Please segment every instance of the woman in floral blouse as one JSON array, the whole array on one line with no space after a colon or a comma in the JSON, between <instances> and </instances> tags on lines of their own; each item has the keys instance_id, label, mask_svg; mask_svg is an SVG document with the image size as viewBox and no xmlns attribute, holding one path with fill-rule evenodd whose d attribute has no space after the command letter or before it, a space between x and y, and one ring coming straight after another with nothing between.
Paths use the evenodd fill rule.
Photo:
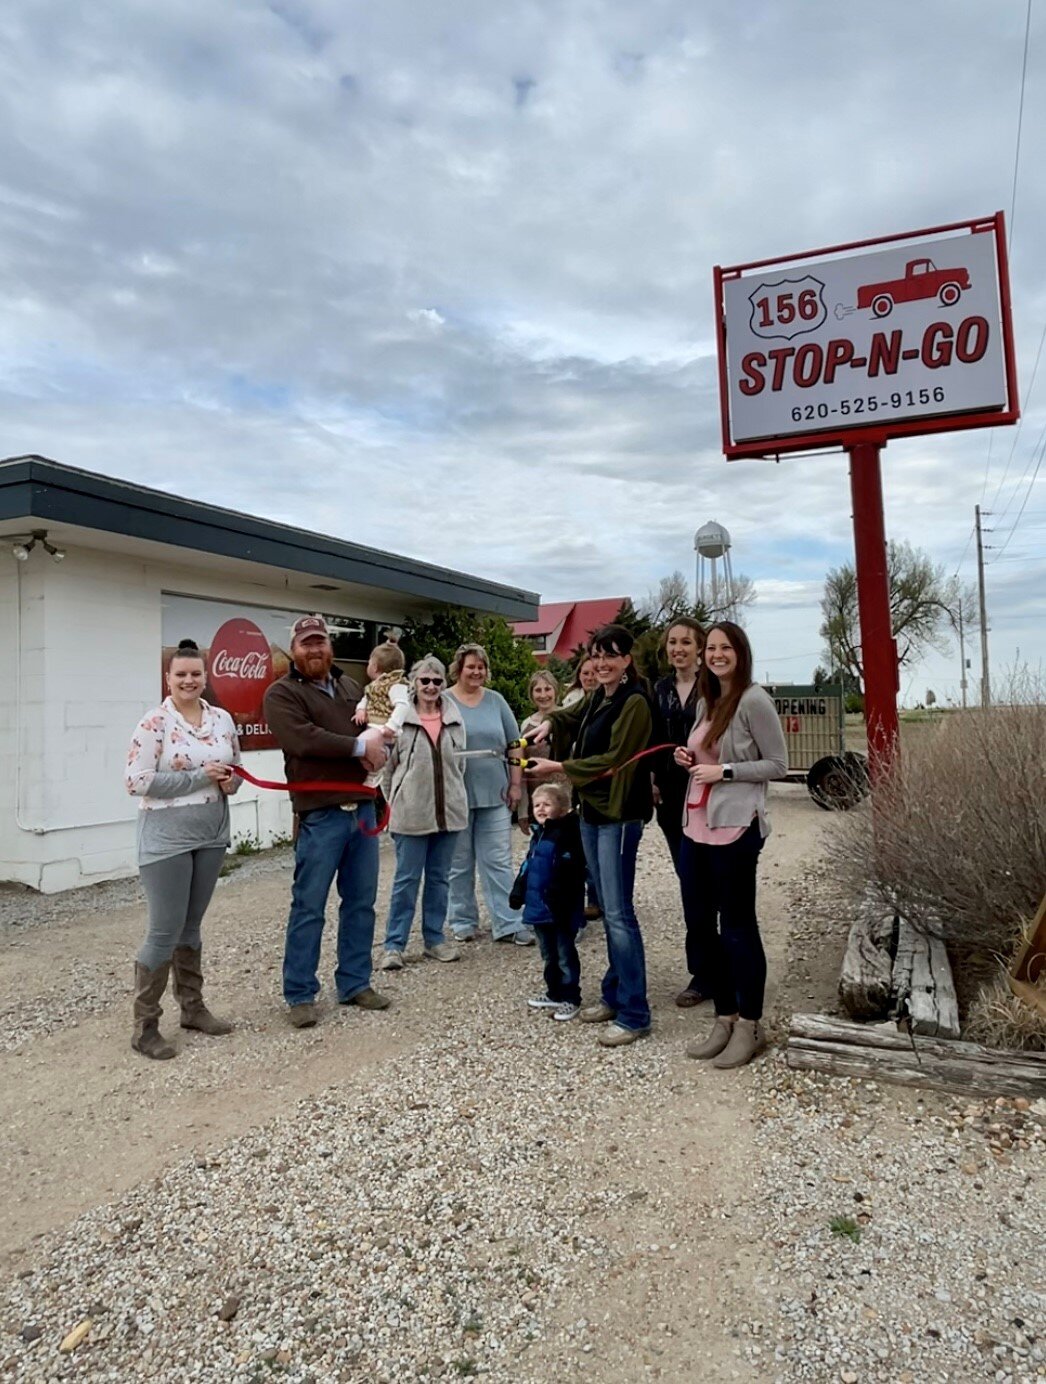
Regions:
<instances>
[{"instance_id":1,"label":"woman in floral blouse","mask_svg":"<svg viewBox=\"0 0 1046 1384\"><path fill-rule=\"evenodd\" d=\"M148 907L148 932L136 958L133 1048L151 1059L169 1059L176 1051L159 1033L160 1001L173 968L173 990L181 1010L181 1026L218 1037L233 1029L210 1013L203 1001L200 928L230 842L229 797L241 783L230 767L241 762L237 731L228 713L201 700L206 676L203 658L195 642L182 640L165 674L169 696L140 722L132 738L125 780L128 791L141 799L138 820L138 864Z\"/></svg>"}]
</instances>

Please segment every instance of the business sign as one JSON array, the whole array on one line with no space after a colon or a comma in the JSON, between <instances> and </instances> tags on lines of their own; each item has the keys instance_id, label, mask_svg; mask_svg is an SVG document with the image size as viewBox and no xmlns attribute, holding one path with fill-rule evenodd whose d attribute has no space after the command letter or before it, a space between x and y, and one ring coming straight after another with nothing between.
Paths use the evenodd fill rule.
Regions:
<instances>
[{"instance_id":1,"label":"business sign","mask_svg":"<svg viewBox=\"0 0 1046 1384\"><path fill-rule=\"evenodd\" d=\"M915 233L891 239L864 253L802 256L716 272L725 453L729 456L759 454L806 445L851 445L858 432L881 441L899 434L1014 421L1016 402L1001 216L963 225L964 234Z\"/></svg>"},{"instance_id":2,"label":"business sign","mask_svg":"<svg viewBox=\"0 0 1046 1384\"><path fill-rule=\"evenodd\" d=\"M203 699L230 712L244 751L277 747L264 715L263 700L267 687L290 670L290 629L298 618L313 611L276 609L231 603L165 592L162 596L162 668L166 668L181 639L194 639L203 654L207 677ZM338 664L366 663L371 648L378 640L378 627L371 621L326 615Z\"/></svg>"}]
</instances>

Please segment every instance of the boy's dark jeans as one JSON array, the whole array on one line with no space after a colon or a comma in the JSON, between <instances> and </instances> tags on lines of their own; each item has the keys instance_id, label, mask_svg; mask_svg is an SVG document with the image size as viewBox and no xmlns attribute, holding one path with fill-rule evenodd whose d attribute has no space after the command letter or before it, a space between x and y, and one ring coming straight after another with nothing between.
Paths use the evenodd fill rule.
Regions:
<instances>
[{"instance_id":1,"label":"boy's dark jeans","mask_svg":"<svg viewBox=\"0 0 1046 1384\"><path fill-rule=\"evenodd\" d=\"M564 925L552 922L533 925L544 964L544 976L548 998L579 1006L581 997L580 986L580 962L575 943L575 929L572 924Z\"/></svg>"}]
</instances>

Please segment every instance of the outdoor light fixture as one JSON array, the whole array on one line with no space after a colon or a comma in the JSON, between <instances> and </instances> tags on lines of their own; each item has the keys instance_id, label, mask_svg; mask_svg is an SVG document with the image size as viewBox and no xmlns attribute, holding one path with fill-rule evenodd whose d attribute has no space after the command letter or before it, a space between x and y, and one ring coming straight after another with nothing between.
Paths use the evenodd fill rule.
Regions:
<instances>
[{"instance_id":1,"label":"outdoor light fixture","mask_svg":"<svg viewBox=\"0 0 1046 1384\"><path fill-rule=\"evenodd\" d=\"M35 530L28 536L14 536L11 547L11 551L16 560L23 562L28 560L31 550L39 543L42 547L55 562L61 562L65 557L65 550L52 544L48 540L46 530Z\"/></svg>"}]
</instances>

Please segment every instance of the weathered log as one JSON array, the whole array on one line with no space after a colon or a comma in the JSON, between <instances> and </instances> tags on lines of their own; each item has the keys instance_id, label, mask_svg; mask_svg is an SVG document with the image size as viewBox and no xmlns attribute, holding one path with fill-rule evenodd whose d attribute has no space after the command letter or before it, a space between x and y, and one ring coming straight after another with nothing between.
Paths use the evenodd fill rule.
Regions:
<instances>
[{"instance_id":1,"label":"weathered log","mask_svg":"<svg viewBox=\"0 0 1046 1384\"><path fill-rule=\"evenodd\" d=\"M869 892L862 901L850 930L839 983L839 997L846 1011L856 1019L871 1019L884 1017L890 1006L892 962L890 953L895 923L894 915Z\"/></svg>"},{"instance_id":2,"label":"weathered log","mask_svg":"<svg viewBox=\"0 0 1046 1384\"><path fill-rule=\"evenodd\" d=\"M1046 1097L1046 1054L1009 1052L985 1048L977 1044L900 1032L894 1023L864 1025L820 1015L794 1015L785 1053L790 1068L821 1071L831 1075L874 1079L895 1084L932 1088L969 1095Z\"/></svg>"},{"instance_id":3,"label":"weathered log","mask_svg":"<svg viewBox=\"0 0 1046 1384\"><path fill-rule=\"evenodd\" d=\"M950 963L944 943L933 931L917 931L902 917L898 929L897 949L894 961L891 985L894 998L890 1013L910 1016L912 1031L921 1035L957 1038L960 1032L958 1005Z\"/></svg>"}]
</instances>

